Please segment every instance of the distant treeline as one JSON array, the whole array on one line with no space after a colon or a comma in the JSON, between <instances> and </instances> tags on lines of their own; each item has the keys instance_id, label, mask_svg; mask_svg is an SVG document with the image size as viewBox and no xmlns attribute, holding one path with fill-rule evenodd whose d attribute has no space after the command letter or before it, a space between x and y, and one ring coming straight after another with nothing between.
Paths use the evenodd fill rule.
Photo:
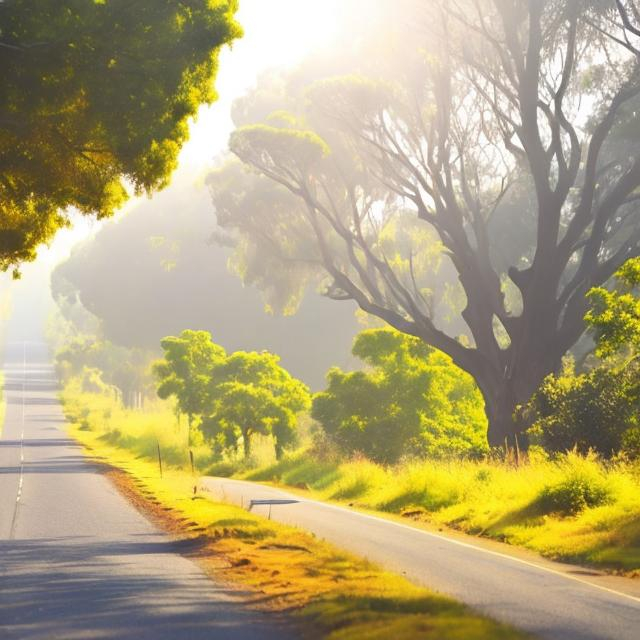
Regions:
<instances>
[{"instance_id":1,"label":"distant treeline","mask_svg":"<svg viewBox=\"0 0 640 640\"><path fill-rule=\"evenodd\" d=\"M347 368L354 362L348 351L358 328L354 304L337 305L312 291L308 292L297 314L288 316L267 313L259 292L244 284L227 269L229 250L210 241L216 225L207 191L178 184L150 201L143 201L128 215L107 224L91 239L80 245L69 259L55 270L52 277L53 294L64 313L77 321L86 309L99 320L101 334L116 345L157 351L161 339L188 327L210 331L227 350L268 350L279 354L284 365L312 388L321 388L327 368L336 364Z\"/></svg>"}]
</instances>

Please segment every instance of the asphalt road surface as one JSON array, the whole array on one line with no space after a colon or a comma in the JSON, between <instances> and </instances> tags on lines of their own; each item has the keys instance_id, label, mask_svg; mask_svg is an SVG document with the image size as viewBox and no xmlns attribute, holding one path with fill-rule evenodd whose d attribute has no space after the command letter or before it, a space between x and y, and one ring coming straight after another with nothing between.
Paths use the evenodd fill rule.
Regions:
<instances>
[{"instance_id":1,"label":"asphalt road surface","mask_svg":"<svg viewBox=\"0 0 640 640\"><path fill-rule=\"evenodd\" d=\"M201 483L216 496L281 522L301 527L324 539L399 573L403 573L411 580L449 595L494 618L551 640L638 640L640 636L640 598L588 582L579 568L569 568L574 574L565 573L567 567L547 562L542 565L441 535L337 506L311 500L271 487L254 483L220 478L205 478ZM616 585L623 578L609 578ZM637 594L636 584L629 584Z\"/></svg>"},{"instance_id":2,"label":"asphalt road surface","mask_svg":"<svg viewBox=\"0 0 640 640\"><path fill-rule=\"evenodd\" d=\"M209 579L193 562L179 554L179 545L157 530L116 491L107 478L84 459L78 446L64 434L64 420L56 394L56 386L46 348L41 344L8 344L5 359L6 420L0 441L0 639L5 640L131 639L232 640L286 638L294 633L273 616L249 611L243 603L243 595Z\"/></svg>"}]
</instances>

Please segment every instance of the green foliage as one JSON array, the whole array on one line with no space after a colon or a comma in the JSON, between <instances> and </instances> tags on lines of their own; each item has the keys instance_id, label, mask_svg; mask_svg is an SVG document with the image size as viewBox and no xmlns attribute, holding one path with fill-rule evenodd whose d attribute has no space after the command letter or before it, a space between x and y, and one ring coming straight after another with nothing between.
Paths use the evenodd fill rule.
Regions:
<instances>
[{"instance_id":1,"label":"green foliage","mask_svg":"<svg viewBox=\"0 0 640 640\"><path fill-rule=\"evenodd\" d=\"M601 287L592 289L587 295L592 307L585 318L588 325L593 329L597 343L597 354L603 358L615 355L624 350L636 351L640 345L640 299L633 292L640 284L640 258L635 258L627 261L615 274L618 287L612 291Z\"/></svg>"},{"instance_id":2,"label":"green foliage","mask_svg":"<svg viewBox=\"0 0 640 640\"><path fill-rule=\"evenodd\" d=\"M246 458L250 455L252 435L260 434L273 437L277 455L294 442L298 415L310 407L309 389L281 367L277 356L267 352L237 352L227 355L222 347L214 343L209 332L186 330L178 336L167 337L160 342L166 357L154 364L153 370L158 382L158 394L161 398L176 397L178 410L188 415L190 428L194 418L198 419L200 432L213 444L216 451L236 450L241 441Z\"/></svg>"},{"instance_id":3,"label":"green foliage","mask_svg":"<svg viewBox=\"0 0 640 640\"><path fill-rule=\"evenodd\" d=\"M135 406L137 397L145 398L150 395L150 385L149 366L152 355L143 349L127 349L93 336L80 335L71 340L57 352L55 358L57 373L64 382L74 377L81 379L85 391L98 392L114 388L126 407Z\"/></svg>"},{"instance_id":4,"label":"green foliage","mask_svg":"<svg viewBox=\"0 0 640 640\"><path fill-rule=\"evenodd\" d=\"M226 354L223 348L214 343L209 332L203 331L184 330L179 336L168 336L161 341L161 346L164 351L164 358L153 364L153 372L158 382L157 394L160 398L165 399L171 396L176 397L178 410L189 417L190 426L194 416L206 414L208 407L208 395L212 369L218 363L224 360Z\"/></svg>"},{"instance_id":5,"label":"green foliage","mask_svg":"<svg viewBox=\"0 0 640 640\"><path fill-rule=\"evenodd\" d=\"M591 308L584 318L592 330L596 341L596 354L604 360L593 368L577 375L572 366L566 368L561 374L547 377L524 411L534 424L532 431L539 436L542 444L549 452L568 451L574 448L585 454L592 448L606 458L621 452L635 458L640 452L638 445L638 416L640 408L640 369L636 357L640 343L640 301L634 291L640 284L640 259L635 258L626 262L615 274L615 287L608 289L601 287L591 289L587 295Z\"/></svg>"},{"instance_id":6,"label":"green foliage","mask_svg":"<svg viewBox=\"0 0 640 640\"><path fill-rule=\"evenodd\" d=\"M546 513L558 513L562 515L575 515L589 508L599 507L613 500L612 489L607 483L607 477L600 467L589 463L589 457L584 460L576 457L565 473L556 483L544 486L536 502L539 507Z\"/></svg>"},{"instance_id":7,"label":"green foliage","mask_svg":"<svg viewBox=\"0 0 640 640\"><path fill-rule=\"evenodd\" d=\"M138 193L164 187L176 165L178 152L188 136L188 122L200 105L214 100L213 82L220 48L240 35L240 29L232 17L237 8L237 0L189 0L178 2L139 1L79 2L75 0L13 0L0 5L0 96L0 270L34 258L36 246L47 240L68 220L62 210L72 207L85 214L110 215L127 199L125 184L132 184Z\"/></svg>"},{"instance_id":8,"label":"green foliage","mask_svg":"<svg viewBox=\"0 0 640 640\"><path fill-rule=\"evenodd\" d=\"M386 463L394 462L404 455L423 455L432 456L476 454L485 450L484 433L486 426L481 397L471 377L453 365L449 357L433 349L417 338L389 329L375 329L362 332L355 340L352 352L369 366L369 370L346 373L334 368L328 373L328 389L314 397L312 414L343 451L349 454L360 452L373 460Z\"/></svg>"},{"instance_id":9,"label":"green foliage","mask_svg":"<svg viewBox=\"0 0 640 640\"><path fill-rule=\"evenodd\" d=\"M294 442L298 415L310 407L309 392L305 385L291 376L279 363L279 358L272 353L236 352L217 364L211 369L206 402L207 410L200 426L206 437L216 441L224 448L234 448L241 439L246 458L250 455L252 435L259 434L273 436L278 458L286 447Z\"/></svg>"},{"instance_id":10,"label":"green foliage","mask_svg":"<svg viewBox=\"0 0 640 640\"><path fill-rule=\"evenodd\" d=\"M566 452L575 448L585 454L591 449L608 458L624 448L625 433L631 428L637 426L640 406L640 378L637 366L616 367L609 365L602 365L577 376L572 368L568 368L560 375L547 377L527 407L534 420L533 432L548 452Z\"/></svg>"}]
</instances>

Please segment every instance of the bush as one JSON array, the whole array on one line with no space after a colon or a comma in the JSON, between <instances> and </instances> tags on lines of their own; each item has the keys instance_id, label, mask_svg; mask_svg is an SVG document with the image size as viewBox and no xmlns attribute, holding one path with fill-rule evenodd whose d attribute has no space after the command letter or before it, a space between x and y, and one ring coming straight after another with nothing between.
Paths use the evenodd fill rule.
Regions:
<instances>
[{"instance_id":1,"label":"bush","mask_svg":"<svg viewBox=\"0 0 640 640\"><path fill-rule=\"evenodd\" d=\"M578 514L586 509L601 506L612 501L613 496L602 468L592 454L584 458L574 454L570 454L559 463L560 478L552 484L543 487L536 501L537 506L547 513L556 513L569 516Z\"/></svg>"},{"instance_id":2,"label":"bush","mask_svg":"<svg viewBox=\"0 0 640 640\"><path fill-rule=\"evenodd\" d=\"M548 376L525 410L534 423L531 432L548 452L566 452L576 449L585 455L592 449L605 458L610 458L625 448L626 432L637 428L640 405L640 377L637 365L633 364L625 367L616 367L604 364L584 374L576 375L571 367L567 367L560 376ZM638 452L632 445L633 436L629 435L629 453Z\"/></svg>"},{"instance_id":3,"label":"bush","mask_svg":"<svg viewBox=\"0 0 640 640\"><path fill-rule=\"evenodd\" d=\"M314 397L312 415L346 456L362 454L379 463L390 464L407 455L437 457L476 455L486 450L486 420L480 393L470 376L455 366L449 357L427 345L418 339L390 329L378 329L361 332L354 342L353 353L369 366L369 370L346 373L336 368L328 373L328 388Z\"/></svg>"}]
</instances>

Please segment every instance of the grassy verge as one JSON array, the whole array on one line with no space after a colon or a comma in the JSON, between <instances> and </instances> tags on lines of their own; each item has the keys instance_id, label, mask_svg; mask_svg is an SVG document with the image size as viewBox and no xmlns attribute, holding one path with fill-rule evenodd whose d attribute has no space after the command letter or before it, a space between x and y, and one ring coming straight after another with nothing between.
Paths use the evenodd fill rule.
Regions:
<instances>
[{"instance_id":1,"label":"grassy verge","mask_svg":"<svg viewBox=\"0 0 640 640\"><path fill-rule=\"evenodd\" d=\"M627 463L605 464L593 458L570 455L551 461L540 458L518 468L495 461L427 461L409 462L388 468L363 460L341 461L338 457L308 449L289 454L279 462L266 463L266 452L257 468L248 470L239 462L214 463L211 453L204 443L196 443L195 451L198 467L216 475L228 475L307 490L316 498L340 502L364 509L401 515L416 520L452 527L470 534L484 536L531 549L549 558L590 565L633 576L640 574L640 466ZM159 443L166 461L174 465L185 465L185 428L177 423L169 403L157 403L141 412L123 409L111 398L100 394L82 393L78 382L71 382L63 394L67 410L78 422L102 434L104 441L149 459L155 459Z\"/></svg>"},{"instance_id":2,"label":"grassy verge","mask_svg":"<svg viewBox=\"0 0 640 640\"><path fill-rule=\"evenodd\" d=\"M159 400L148 402L143 410L130 409L125 407L110 394L83 391L80 378L73 378L65 384L61 394L61 399L67 416L80 426L102 434L107 442L145 458L156 460L159 447L166 463L175 466L188 466L187 443L187 427L186 420L177 418L170 402ZM202 439L192 436L191 448L200 467L210 464L212 460L212 452Z\"/></svg>"},{"instance_id":3,"label":"grassy verge","mask_svg":"<svg viewBox=\"0 0 640 640\"><path fill-rule=\"evenodd\" d=\"M0 434L1 436L4 428L6 404L4 390L4 376L2 372L0 372Z\"/></svg>"},{"instance_id":4,"label":"grassy verge","mask_svg":"<svg viewBox=\"0 0 640 640\"><path fill-rule=\"evenodd\" d=\"M640 468L626 463L606 465L594 458L570 454L555 461L535 460L518 468L503 463L486 461L421 461L385 468L365 460L345 462L318 459L311 451L299 451L276 463L254 470L237 473L239 477L309 490L316 498L347 503L352 506L383 512L400 514L410 518L445 525L471 534L484 536L529 548L549 558L587 564L635 576L640 574Z\"/></svg>"},{"instance_id":5,"label":"grassy verge","mask_svg":"<svg viewBox=\"0 0 640 640\"><path fill-rule=\"evenodd\" d=\"M196 560L217 578L238 584L255 594L251 599L254 605L290 613L297 620L307 637L323 637L339 640L362 638L380 639L401 637L461 640L523 638L524 634L475 614L460 604L413 585L401 577L382 571L372 564L343 552L305 532L266 520L236 507L212 501L205 496L193 496L194 479L191 474L175 467L165 468L161 479L157 463L143 457L138 451L124 448L121 442L114 444L114 434L102 429L103 423L92 421L92 409L66 393L66 410L72 419L71 434L80 441L93 456L117 471L111 473L119 487L141 509L174 534L194 539Z\"/></svg>"}]
</instances>

